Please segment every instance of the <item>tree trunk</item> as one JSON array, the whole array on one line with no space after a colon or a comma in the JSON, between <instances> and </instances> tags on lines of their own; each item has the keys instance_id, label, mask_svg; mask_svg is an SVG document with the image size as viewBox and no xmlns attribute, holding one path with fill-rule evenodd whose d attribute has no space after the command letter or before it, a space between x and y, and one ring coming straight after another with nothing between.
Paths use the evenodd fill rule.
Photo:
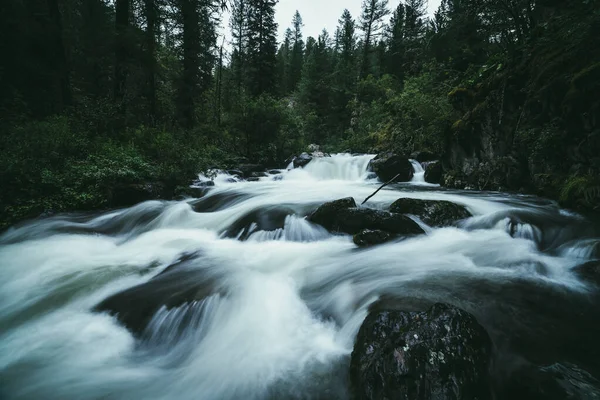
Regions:
<instances>
[{"instance_id":1,"label":"tree trunk","mask_svg":"<svg viewBox=\"0 0 600 400\"><path fill-rule=\"evenodd\" d=\"M156 0L145 0L145 8L147 24L145 35L146 35L147 59L146 63L147 75L147 94L149 110L149 119L152 125L155 123L157 116L156 91L156 54L155 56L156 43L157 11L155 1Z\"/></svg>"},{"instance_id":2,"label":"tree trunk","mask_svg":"<svg viewBox=\"0 0 600 400\"><path fill-rule=\"evenodd\" d=\"M127 69L126 64L128 56L128 47L127 45L128 37L130 6L129 0L116 0L115 11L115 29L116 33L115 42L115 58L114 81L114 99L116 103L122 105L125 94L127 77Z\"/></svg>"},{"instance_id":3,"label":"tree trunk","mask_svg":"<svg viewBox=\"0 0 600 400\"><path fill-rule=\"evenodd\" d=\"M70 72L68 67L66 53L62 33L62 20L58 2L58 0L47 0L48 7L52 32L51 35L55 53L56 55L56 66L58 78L59 99L57 111L61 111L63 107L71 105L72 101L70 82Z\"/></svg>"},{"instance_id":4,"label":"tree trunk","mask_svg":"<svg viewBox=\"0 0 600 400\"><path fill-rule=\"evenodd\" d=\"M192 128L195 123L194 112L195 108L194 93L197 85L198 69L198 59L200 50L199 39L199 20L198 11L194 0L182 0L181 5L181 9L183 24L183 74L182 85L180 89L180 102L179 107L183 125L188 128Z\"/></svg>"}]
</instances>

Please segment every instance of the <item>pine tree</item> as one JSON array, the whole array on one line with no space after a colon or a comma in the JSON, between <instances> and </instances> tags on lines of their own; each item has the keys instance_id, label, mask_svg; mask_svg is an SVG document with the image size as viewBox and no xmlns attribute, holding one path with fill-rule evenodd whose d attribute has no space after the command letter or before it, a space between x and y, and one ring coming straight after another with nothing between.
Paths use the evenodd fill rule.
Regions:
<instances>
[{"instance_id":1,"label":"pine tree","mask_svg":"<svg viewBox=\"0 0 600 400\"><path fill-rule=\"evenodd\" d=\"M146 20L146 29L145 33L146 39L146 58L145 63L147 78L147 95L149 106L150 123L154 123L157 116L156 89L156 35L158 19L158 12L157 5L155 0L144 0L144 4Z\"/></svg>"},{"instance_id":2,"label":"pine tree","mask_svg":"<svg viewBox=\"0 0 600 400\"><path fill-rule=\"evenodd\" d=\"M304 58L304 43L302 37L302 30L303 24L302 17L297 10L292 21L292 28L293 42L290 60L289 87L289 91L293 91L296 89L301 77Z\"/></svg>"},{"instance_id":3,"label":"pine tree","mask_svg":"<svg viewBox=\"0 0 600 400\"><path fill-rule=\"evenodd\" d=\"M284 40L279 49L277 55L277 67L278 89L279 95L283 97L288 95L291 91L290 76L290 63L292 48L291 44L292 40L292 32L290 28L288 28L285 33Z\"/></svg>"},{"instance_id":4,"label":"pine tree","mask_svg":"<svg viewBox=\"0 0 600 400\"><path fill-rule=\"evenodd\" d=\"M388 4L388 0L364 0L360 23L361 29L364 33L363 42L363 51L360 70L360 78L363 79L370 73L370 57L373 45L373 43L377 43L384 27L383 22L384 18L389 14Z\"/></svg>"},{"instance_id":5,"label":"pine tree","mask_svg":"<svg viewBox=\"0 0 600 400\"><path fill-rule=\"evenodd\" d=\"M235 83L239 96L241 93L244 81L247 41L247 29L248 9L247 0L233 0L231 13L230 24L231 34L233 39L232 44L233 48L232 59L232 66L235 78Z\"/></svg>"},{"instance_id":6,"label":"pine tree","mask_svg":"<svg viewBox=\"0 0 600 400\"><path fill-rule=\"evenodd\" d=\"M404 82L405 72L405 38L406 34L405 29L405 7L403 3L400 3L392 15L387 33L387 45L388 51L386 57L386 65L385 69L387 73L397 78L400 82Z\"/></svg>"},{"instance_id":7,"label":"pine tree","mask_svg":"<svg viewBox=\"0 0 600 400\"><path fill-rule=\"evenodd\" d=\"M258 96L265 93L270 94L274 94L276 90L277 82L276 72L277 68L276 51L277 53L277 24L275 21L275 6L279 0L248 0L248 47L247 51L248 73L248 87L252 96Z\"/></svg>"},{"instance_id":8,"label":"pine tree","mask_svg":"<svg viewBox=\"0 0 600 400\"><path fill-rule=\"evenodd\" d=\"M130 11L130 0L116 0L115 7L115 56L114 79L114 98L117 103L122 103L125 94L127 77L127 61L129 49L128 45L129 41Z\"/></svg>"},{"instance_id":9,"label":"pine tree","mask_svg":"<svg viewBox=\"0 0 600 400\"><path fill-rule=\"evenodd\" d=\"M333 84L331 100L332 118L337 129L337 133L340 137L350 124L350 113L348 107L348 103L355 95L357 79L356 58L356 53L357 47L355 29L356 31L356 24L349 11L345 9L339 21L337 45L339 50L335 55L335 66L333 78Z\"/></svg>"},{"instance_id":10,"label":"pine tree","mask_svg":"<svg viewBox=\"0 0 600 400\"><path fill-rule=\"evenodd\" d=\"M306 122L305 130L306 128L305 136L309 137L312 143L325 143L329 139L331 128L329 124L331 114L330 109L332 64L329 34L325 29L317 40L318 41L310 40L310 46L307 46L306 60L299 85L298 92L298 101Z\"/></svg>"}]
</instances>

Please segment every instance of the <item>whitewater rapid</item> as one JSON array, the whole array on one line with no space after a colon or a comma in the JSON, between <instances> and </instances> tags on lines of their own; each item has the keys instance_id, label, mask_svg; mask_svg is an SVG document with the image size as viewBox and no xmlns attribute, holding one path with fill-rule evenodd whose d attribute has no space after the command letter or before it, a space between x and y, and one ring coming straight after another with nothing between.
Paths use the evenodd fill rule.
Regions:
<instances>
[{"instance_id":1,"label":"whitewater rapid","mask_svg":"<svg viewBox=\"0 0 600 400\"><path fill-rule=\"evenodd\" d=\"M304 218L323 202L353 196L359 204L381 185L366 169L373 156L338 155L314 160L303 169L273 171L258 182L235 182L223 172L202 198L171 202L155 201L97 215L63 215L30 222L6 231L0 238L0 399L227 399L348 398L347 367L357 331L372 306L411 308L440 301L455 304L476 315L505 355L541 365L562 361L566 356L558 348L560 341L597 335L597 328L583 330L588 314L556 330L578 302L588 298L594 287L578 278L572 269L598 256L598 229L583 217L562 210L552 202L528 196L443 190L436 186L424 186L420 174L416 182L387 186L363 206L384 210L398 198L445 200L465 206L473 217L452 228L425 228L428 234L359 251L348 235L334 235ZM194 286L196 300L156 311L141 334L131 332L113 316L92 310L103 300L126 289L146 283L185 256L186 279L167 289L177 291L180 284ZM570 348L571 359L585 358L584 350ZM595 370L599 361L585 359L587 369ZM152 290L139 295L153 298Z\"/></svg>"}]
</instances>

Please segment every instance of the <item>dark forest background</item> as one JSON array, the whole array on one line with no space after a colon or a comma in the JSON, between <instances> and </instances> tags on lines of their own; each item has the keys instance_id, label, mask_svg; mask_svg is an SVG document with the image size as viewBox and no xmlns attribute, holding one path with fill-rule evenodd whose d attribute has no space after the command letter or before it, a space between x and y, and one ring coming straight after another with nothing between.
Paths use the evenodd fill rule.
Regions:
<instances>
[{"instance_id":1,"label":"dark forest background","mask_svg":"<svg viewBox=\"0 0 600 400\"><path fill-rule=\"evenodd\" d=\"M591 210L600 203L600 1L596 0L445 0L432 18L427 17L425 0L407 0L391 10L385 0L364 0L361 16L342 11L336 32L323 31L317 38L303 36L301 14L292 15L283 43L277 41L278 26L274 21L276 0L3 0L0 4L0 217L2 225L50 211L87 210L116 206L114 188L159 181L166 192L189 184L197 173L211 167L231 167L246 161L281 168L285 159L314 143L331 152L427 151L442 157L446 186L536 193L553 198L572 208ZM218 34L220 25L231 31L231 44ZM232 18L224 20L223 9L228 8Z\"/></svg>"}]
</instances>

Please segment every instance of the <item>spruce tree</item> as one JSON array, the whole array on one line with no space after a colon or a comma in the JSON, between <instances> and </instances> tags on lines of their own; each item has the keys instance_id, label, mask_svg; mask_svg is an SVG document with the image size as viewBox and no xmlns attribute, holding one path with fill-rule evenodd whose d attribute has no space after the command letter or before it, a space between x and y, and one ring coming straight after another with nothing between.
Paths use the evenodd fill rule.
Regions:
<instances>
[{"instance_id":1,"label":"spruce tree","mask_svg":"<svg viewBox=\"0 0 600 400\"><path fill-rule=\"evenodd\" d=\"M363 0L362 13L360 21L360 27L364 34L363 41L363 47L360 71L360 78L363 79L370 73L370 57L373 45L373 44L377 42L382 32L384 26L383 23L384 18L389 14L388 4L388 0Z\"/></svg>"},{"instance_id":2,"label":"spruce tree","mask_svg":"<svg viewBox=\"0 0 600 400\"><path fill-rule=\"evenodd\" d=\"M302 30L303 24L302 17L297 10L292 21L292 30L293 40L290 61L290 83L289 91L294 91L299 83L302 72L304 57L304 44L302 36Z\"/></svg>"},{"instance_id":3,"label":"spruce tree","mask_svg":"<svg viewBox=\"0 0 600 400\"><path fill-rule=\"evenodd\" d=\"M248 0L248 35L247 58L248 87L250 92L253 96L258 96L265 93L270 94L274 94L277 86L277 79L276 75L277 65L276 53L277 51L277 24L275 21L275 6L279 0Z\"/></svg>"}]
</instances>

